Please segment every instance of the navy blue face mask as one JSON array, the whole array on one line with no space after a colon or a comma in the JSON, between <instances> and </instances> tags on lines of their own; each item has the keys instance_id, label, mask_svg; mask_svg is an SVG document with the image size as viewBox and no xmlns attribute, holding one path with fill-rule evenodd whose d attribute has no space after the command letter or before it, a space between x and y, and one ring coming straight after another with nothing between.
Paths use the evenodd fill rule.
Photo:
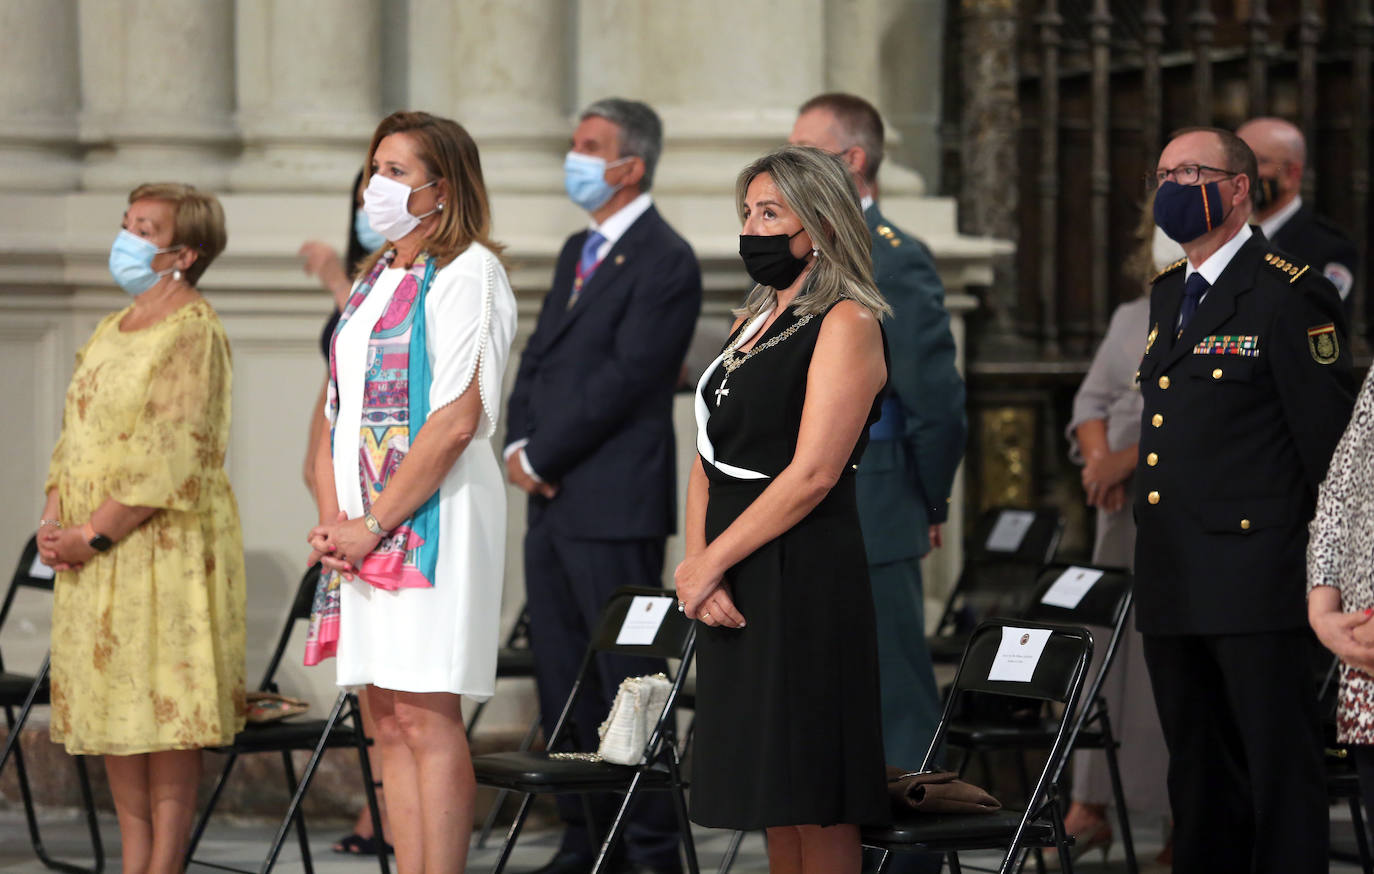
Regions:
<instances>
[{"instance_id":1,"label":"navy blue face mask","mask_svg":"<svg viewBox=\"0 0 1374 874\"><path fill-rule=\"evenodd\" d=\"M1226 219L1218 181L1210 182L1203 185L1181 185L1169 179L1159 184L1154 200L1153 209L1155 223L1172 239L1181 244L1188 243L1221 225Z\"/></svg>"}]
</instances>

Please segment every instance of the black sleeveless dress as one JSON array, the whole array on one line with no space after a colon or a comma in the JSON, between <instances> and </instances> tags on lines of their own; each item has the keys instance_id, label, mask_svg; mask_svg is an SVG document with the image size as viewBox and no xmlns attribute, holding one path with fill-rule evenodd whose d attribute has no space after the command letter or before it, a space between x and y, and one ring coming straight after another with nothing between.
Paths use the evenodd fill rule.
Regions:
<instances>
[{"instance_id":1,"label":"black sleeveless dress","mask_svg":"<svg viewBox=\"0 0 1374 874\"><path fill-rule=\"evenodd\" d=\"M801 522L727 571L726 579L747 625L741 630L699 626L697 655L697 702L692 773L691 819L704 826L748 830L784 825L885 824L890 819L885 784L875 621L855 495L854 471L868 438L866 427L837 485ZM728 376L728 395L716 393L727 373L721 365L701 388L710 416L706 429L717 462L769 475L769 479L739 479L702 460L710 484L705 524L708 543L722 533L789 463L795 453L811 358L824 316L818 314L775 345L760 351ZM791 329L800 320L789 308L759 338L756 348ZM877 420L881 406L876 398L868 422Z\"/></svg>"}]
</instances>

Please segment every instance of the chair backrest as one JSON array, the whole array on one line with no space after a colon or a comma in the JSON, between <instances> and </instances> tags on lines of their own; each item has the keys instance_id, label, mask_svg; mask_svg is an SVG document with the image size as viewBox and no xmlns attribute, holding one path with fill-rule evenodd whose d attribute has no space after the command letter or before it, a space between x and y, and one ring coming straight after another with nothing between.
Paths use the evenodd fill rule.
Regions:
<instances>
[{"instance_id":1,"label":"chair backrest","mask_svg":"<svg viewBox=\"0 0 1374 874\"><path fill-rule=\"evenodd\" d=\"M27 587L52 592L56 573L38 560L38 553L36 535L32 535L27 541L14 570L8 590L0 607L0 628L4 624L17 593L22 588Z\"/></svg>"},{"instance_id":2,"label":"chair backrest","mask_svg":"<svg viewBox=\"0 0 1374 874\"><path fill-rule=\"evenodd\" d=\"M30 588L50 592L54 591L55 571L38 561L38 553L36 535L32 535L28 540L20 555L11 578L10 584L0 605L0 630L2 630L19 591L24 588ZM0 670L3 670L3 659L0 659Z\"/></svg>"},{"instance_id":3,"label":"chair backrest","mask_svg":"<svg viewBox=\"0 0 1374 874\"><path fill-rule=\"evenodd\" d=\"M1002 506L989 509L979 517L966 553L966 561L973 562L993 561L1015 563L1037 567L1053 560L1064 526L1064 518L1055 508L1026 509Z\"/></svg>"},{"instance_id":4,"label":"chair backrest","mask_svg":"<svg viewBox=\"0 0 1374 874\"><path fill-rule=\"evenodd\" d=\"M676 608L676 595L670 590L625 586L613 593L604 606L591 646L596 652L612 652L658 658L680 659L695 624ZM622 631L633 625L638 615L642 615L650 622L657 621L657 616L663 615L650 643L620 643ZM658 613L666 608L666 613Z\"/></svg>"},{"instance_id":5,"label":"chair backrest","mask_svg":"<svg viewBox=\"0 0 1374 874\"><path fill-rule=\"evenodd\" d=\"M317 563L306 570L299 584L291 602L275 647L264 672L263 678L258 687L259 691L277 691L274 678L290 642L296 623L309 620L313 607L314 597L322 567Z\"/></svg>"},{"instance_id":6,"label":"chair backrest","mask_svg":"<svg viewBox=\"0 0 1374 874\"><path fill-rule=\"evenodd\" d=\"M1064 705L1058 719L1055 738L1028 798L1026 807L1000 869L1009 870L1030 822L1053 799L1050 790L1060 762L1067 757L1070 717L1080 695L1093 647L1093 636L1087 628L1055 625L1027 620L995 620L981 623L971 636L957 672L940 721L922 766L922 770L932 770L953 715L961 705L960 699L967 693L1053 701ZM1008 639L1008 651L1038 632L1049 632L1043 648L1025 680L991 679L994 667L1005 667L1003 640Z\"/></svg>"}]
</instances>

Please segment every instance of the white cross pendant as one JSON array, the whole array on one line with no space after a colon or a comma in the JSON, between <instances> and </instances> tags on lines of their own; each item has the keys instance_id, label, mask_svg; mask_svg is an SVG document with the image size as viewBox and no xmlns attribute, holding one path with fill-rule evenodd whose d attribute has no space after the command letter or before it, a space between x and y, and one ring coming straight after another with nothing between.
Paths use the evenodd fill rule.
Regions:
<instances>
[{"instance_id":1,"label":"white cross pendant","mask_svg":"<svg viewBox=\"0 0 1374 874\"><path fill-rule=\"evenodd\" d=\"M728 378L728 374L722 381L721 385L715 390L716 402L718 408L724 395L728 396L730 392L726 385Z\"/></svg>"}]
</instances>

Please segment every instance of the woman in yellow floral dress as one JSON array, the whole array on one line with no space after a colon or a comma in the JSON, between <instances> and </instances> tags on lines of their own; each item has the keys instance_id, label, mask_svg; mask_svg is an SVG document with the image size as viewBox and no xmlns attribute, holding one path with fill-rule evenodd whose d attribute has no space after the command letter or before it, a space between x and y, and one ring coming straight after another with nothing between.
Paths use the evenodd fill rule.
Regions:
<instances>
[{"instance_id":1,"label":"woman in yellow floral dress","mask_svg":"<svg viewBox=\"0 0 1374 874\"><path fill-rule=\"evenodd\" d=\"M40 555L57 573L52 628L52 737L73 754L104 755L121 831L124 873L181 871L200 773L200 748L229 742L244 723L244 570L239 518L223 465L230 424L231 365L228 344L220 321L194 285L227 242L222 209L215 197L183 184L144 185L134 190L110 256L110 270L133 304L103 319L79 353L67 395L61 436L53 452L39 532Z\"/></svg>"}]
</instances>

